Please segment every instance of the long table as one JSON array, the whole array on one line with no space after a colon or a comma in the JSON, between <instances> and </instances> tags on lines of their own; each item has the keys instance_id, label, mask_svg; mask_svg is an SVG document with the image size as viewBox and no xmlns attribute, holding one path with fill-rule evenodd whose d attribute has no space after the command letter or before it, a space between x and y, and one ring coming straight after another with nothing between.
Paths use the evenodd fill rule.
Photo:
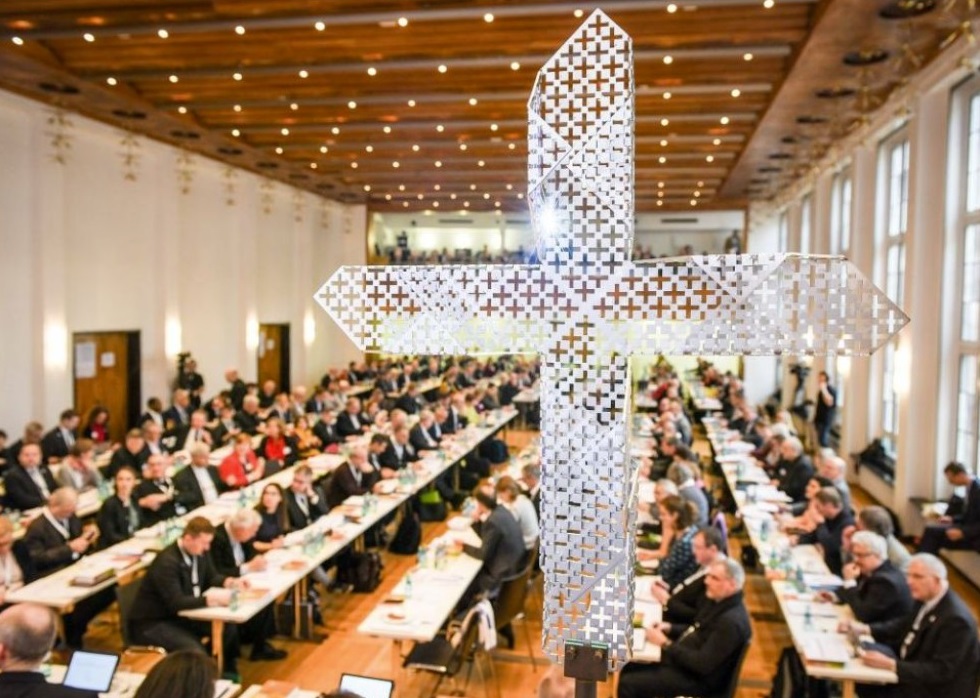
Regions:
<instances>
[{"instance_id":1,"label":"long table","mask_svg":"<svg viewBox=\"0 0 980 698\"><path fill-rule=\"evenodd\" d=\"M856 657L845 637L837 629L840 622L854 618L849 606L817 602L813 588L834 581L822 557L814 546L791 546L788 537L780 531L774 516L775 503L782 501L765 472L749 455L752 446L737 439L736 433L725 430L717 419L709 417L703 420L714 453L752 544L758 552L798 653L809 676L842 682L844 698L856 696L855 683L895 684L898 678L894 672L868 667ZM755 488L750 498L747 488Z\"/></svg>"}]
</instances>

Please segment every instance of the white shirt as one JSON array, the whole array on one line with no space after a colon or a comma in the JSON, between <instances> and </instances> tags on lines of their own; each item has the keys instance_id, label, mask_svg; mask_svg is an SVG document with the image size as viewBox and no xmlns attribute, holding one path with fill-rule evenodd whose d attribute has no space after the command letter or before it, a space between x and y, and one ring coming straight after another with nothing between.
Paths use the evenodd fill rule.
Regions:
<instances>
[{"instance_id":1,"label":"white shirt","mask_svg":"<svg viewBox=\"0 0 980 698\"><path fill-rule=\"evenodd\" d=\"M23 572L11 550L4 555L0 554L0 587L10 590L23 586L24 580Z\"/></svg>"},{"instance_id":2,"label":"white shirt","mask_svg":"<svg viewBox=\"0 0 980 698\"><path fill-rule=\"evenodd\" d=\"M540 534L539 525L534 507L530 499L522 494L512 503L505 505L510 512L516 519L520 526L524 543L525 549L530 550L538 539Z\"/></svg>"},{"instance_id":3,"label":"white shirt","mask_svg":"<svg viewBox=\"0 0 980 698\"><path fill-rule=\"evenodd\" d=\"M214 483L208 471L208 467L202 467L190 466L191 470L198 482L204 499L205 504L209 504L218 499L218 493Z\"/></svg>"}]
</instances>

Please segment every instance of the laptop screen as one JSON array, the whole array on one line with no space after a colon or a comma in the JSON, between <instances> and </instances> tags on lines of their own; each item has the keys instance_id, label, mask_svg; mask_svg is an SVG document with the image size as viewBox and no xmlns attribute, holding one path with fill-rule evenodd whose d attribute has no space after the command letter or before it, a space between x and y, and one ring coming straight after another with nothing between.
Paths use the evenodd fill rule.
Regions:
<instances>
[{"instance_id":1,"label":"laptop screen","mask_svg":"<svg viewBox=\"0 0 980 698\"><path fill-rule=\"evenodd\" d=\"M364 698L390 698L393 694L394 682L389 680L377 678L367 677L350 674L342 674L339 689L349 691Z\"/></svg>"},{"instance_id":2,"label":"laptop screen","mask_svg":"<svg viewBox=\"0 0 980 698\"><path fill-rule=\"evenodd\" d=\"M119 661L119 656L115 654L90 652L86 651L75 651L72 655L63 681L63 685L79 689L100 692L108 692Z\"/></svg>"}]
</instances>

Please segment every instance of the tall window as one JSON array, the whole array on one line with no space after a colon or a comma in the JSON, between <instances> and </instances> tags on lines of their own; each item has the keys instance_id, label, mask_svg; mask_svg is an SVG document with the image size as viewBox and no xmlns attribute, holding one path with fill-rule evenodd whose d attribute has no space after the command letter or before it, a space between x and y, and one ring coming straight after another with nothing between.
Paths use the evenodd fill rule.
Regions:
<instances>
[{"instance_id":1,"label":"tall window","mask_svg":"<svg viewBox=\"0 0 980 698\"><path fill-rule=\"evenodd\" d=\"M958 247L958 298L954 301L957 307L958 327L956 346L958 370L956 413L955 458L974 467L980 454L980 355L980 78L975 78L958 89L954 99L953 124L963 124L951 137L962 145L950 151L959 154L958 172L955 178L959 186L950 188L950 192L957 200L955 219L956 243Z\"/></svg>"},{"instance_id":2,"label":"tall window","mask_svg":"<svg viewBox=\"0 0 980 698\"><path fill-rule=\"evenodd\" d=\"M779 214L778 223L778 248L779 252L784 252L788 251L789 224L787 212L784 210Z\"/></svg>"},{"instance_id":3,"label":"tall window","mask_svg":"<svg viewBox=\"0 0 980 698\"><path fill-rule=\"evenodd\" d=\"M894 134L882 142L879 151L879 200L881 204L877 255L885 292L899 307L903 306L906 236L908 219L909 143L907 132L903 130ZM879 364L880 373L879 432L884 441L893 449L898 431L898 396L896 382L896 356L898 349L898 337L884 347Z\"/></svg>"},{"instance_id":4,"label":"tall window","mask_svg":"<svg viewBox=\"0 0 980 698\"><path fill-rule=\"evenodd\" d=\"M845 169L835 175L832 182L831 197L831 224L830 231L831 235L830 244L832 254L848 255L850 250L852 210L852 193L853 181L850 169Z\"/></svg>"},{"instance_id":5,"label":"tall window","mask_svg":"<svg viewBox=\"0 0 980 698\"><path fill-rule=\"evenodd\" d=\"M812 194L808 194L802 199L801 208L800 239L799 251L804 254L811 253L812 224L813 212L812 199Z\"/></svg>"}]
</instances>

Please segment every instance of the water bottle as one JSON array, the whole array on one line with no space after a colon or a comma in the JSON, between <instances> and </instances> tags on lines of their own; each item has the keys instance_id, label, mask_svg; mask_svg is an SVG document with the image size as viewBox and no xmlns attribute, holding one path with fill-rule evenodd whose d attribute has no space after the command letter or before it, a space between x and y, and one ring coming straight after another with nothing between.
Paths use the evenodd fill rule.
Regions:
<instances>
[{"instance_id":1,"label":"water bottle","mask_svg":"<svg viewBox=\"0 0 980 698\"><path fill-rule=\"evenodd\" d=\"M435 556L436 563L435 566L437 570L441 570L445 569L446 565L446 553L445 546L440 544L436 547Z\"/></svg>"},{"instance_id":2,"label":"water bottle","mask_svg":"<svg viewBox=\"0 0 980 698\"><path fill-rule=\"evenodd\" d=\"M770 570L774 570L778 569L779 563L779 559L775 546L773 549L772 547L769 561L768 566Z\"/></svg>"},{"instance_id":3,"label":"water bottle","mask_svg":"<svg viewBox=\"0 0 980 698\"><path fill-rule=\"evenodd\" d=\"M104 502L109 496L109 485L105 480L101 480L98 485L98 495L100 502Z\"/></svg>"},{"instance_id":4,"label":"water bottle","mask_svg":"<svg viewBox=\"0 0 980 698\"><path fill-rule=\"evenodd\" d=\"M795 584L798 592L803 593L807 588L803 570L801 566L797 566L795 573Z\"/></svg>"},{"instance_id":5,"label":"water bottle","mask_svg":"<svg viewBox=\"0 0 980 698\"><path fill-rule=\"evenodd\" d=\"M413 590L412 576L410 572L405 578L404 583L404 595L406 599L411 598Z\"/></svg>"},{"instance_id":6,"label":"water bottle","mask_svg":"<svg viewBox=\"0 0 980 698\"><path fill-rule=\"evenodd\" d=\"M236 612L239 607L239 591L237 588L233 588L231 591L229 606L229 610L232 612Z\"/></svg>"},{"instance_id":7,"label":"water bottle","mask_svg":"<svg viewBox=\"0 0 980 698\"><path fill-rule=\"evenodd\" d=\"M804 615L804 630L812 630L814 626L813 625L813 621L811 607L808 603L805 608Z\"/></svg>"},{"instance_id":8,"label":"water bottle","mask_svg":"<svg viewBox=\"0 0 980 698\"><path fill-rule=\"evenodd\" d=\"M770 523L769 519L763 519L761 523L760 530L760 540L763 542L767 542L769 538L770 530Z\"/></svg>"},{"instance_id":9,"label":"water bottle","mask_svg":"<svg viewBox=\"0 0 980 698\"><path fill-rule=\"evenodd\" d=\"M247 507L248 502L247 499L246 489L242 487L239 491L238 505L239 509Z\"/></svg>"},{"instance_id":10,"label":"water bottle","mask_svg":"<svg viewBox=\"0 0 980 698\"><path fill-rule=\"evenodd\" d=\"M417 560L417 564L419 569L425 569L427 565L428 560L427 549L423 546L418 547Z\"/></svg>"}]
</instances>

